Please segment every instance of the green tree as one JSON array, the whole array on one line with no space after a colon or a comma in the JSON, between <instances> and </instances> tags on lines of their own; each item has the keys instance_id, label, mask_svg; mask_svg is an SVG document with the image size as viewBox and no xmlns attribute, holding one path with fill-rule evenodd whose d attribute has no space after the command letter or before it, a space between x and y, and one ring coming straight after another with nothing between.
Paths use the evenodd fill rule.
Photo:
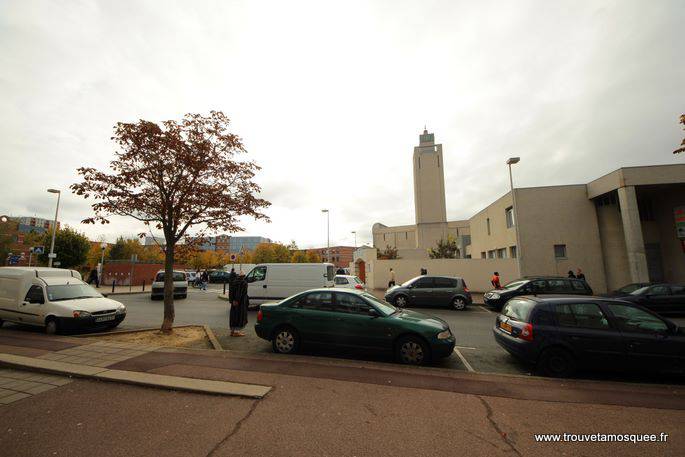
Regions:
<instances>
[{"instance_id":1,"label":"green tree","mask_svg":"<svg viewBox=\"0 0 685 457\"><path fill-rule=\"evenodd\" d=\"M290 262L291 254L287 247L280 243L276 243L272 245L272 249L274 257L274 263L286 263Z\"/></svg>"},{"instance_id":2,"label":"green tree","mask_svg":"<svg viewBox=\"0 0 685 457\"><path fill-rule=\"evenodd\" d=\"M69 227L56 231L54 252L57 254L55 261L60 262L59 268L77 268L86 264L91 245L87 237L83 234ZM52 233L50 230L44 234L43 245L47 247L45 253L39 256L40 261L47 262Z\"/></svg>"},{"instance_id":3,"label":"green tree","mask_svg":"<svg viewBox=\"0 0 685 457\"><path fill-rule=\"evenodd\" d=\"M126 260L126 240L120 236L116 241L109 249L107 256L109 260Z\"/></svg>"},{"instance_id":4,"label":"green tree","mask_svg":"<svg viewBox=\"0 0 685 457\"><path fill-rule=\"evenodd\" d=\"M386 245L386 249L383 251L379 252L378 257L380 259L398 259L398 252L397 248Z\"/></svg>"},{"instance_id":5,"label":"green tree","mask_svg":"<svg viewBox=\"0 0 685 457\"><path fill-rule=\"evenodd\" d=\"M457 244L455 239L449 234L447 240L442 239L438 241L436 247L429 249L429 257L432 259L457 258L458 250Z\"/></svg>"},{"instance_id":6,"label":"green tree","mask_svg":"<svg viewBox=\"0 0 685 457\"><path fill-rule=\"evenodd\" d=\"M270 243L261 243L256 246L253 255L253 263L259 264L260 263L275 263L275 255Z\"/></svg>"},{"instance_id":7,"label":"green tree","mask_svg":"<svg viewBox=\"0 0 685 457\"><path fill-rule=\"evenodd\" d=\"M321 263L322 260L319 254L315 251L307 251L306 256L306 262L309 263Z\"/></svg>"},{"instance_id":8,"label":"green tree","mask_svg":"<svg viewBox=\"0 0 685 457\"><path fill-rule=\"evenodd\" d=\"M290 260L291 263L307 263L307 256L305 252L300 250L298 250L294 252L293 253Z\"/></svg>"},{"instance_id":9,"label":"green tree","mask_svg":"<svg viewBox=\"0 0 685 457\"><path fill-rule=\"evenodd\" d=\"M287 249L292 252L292 251L296 251L299 249L295 240L291 240L291 242L287 245Z\"/></svg>"}]
</instances>

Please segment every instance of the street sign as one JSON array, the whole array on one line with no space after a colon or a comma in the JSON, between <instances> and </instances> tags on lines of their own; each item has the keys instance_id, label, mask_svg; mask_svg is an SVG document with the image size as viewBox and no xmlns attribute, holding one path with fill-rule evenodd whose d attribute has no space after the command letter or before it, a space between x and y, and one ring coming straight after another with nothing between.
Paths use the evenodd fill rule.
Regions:
<instances>
[{"instance_id":1,"label":"street sign","mask_svg":"<svg viewBox=\"0 0 685 457\"><path fill-rule=\"evenodd\" d=\"M8 260L10 265L14 265L18 264L21 259L22 258L18 255L10 255Z\"/></svg>"},{"instance_id":2,"label":"street sign","mask_svg":"<svg viewBox=\"0 0 685 457\"><path fill-rule=\"evenodd\" d=\"M61 262L59 261L55 261L54 260L53 264L56 268L57 267L61 265Z\"/></svg>"},{"instance_id":3,"label":"street sign","mask_svg":"<svg viewBox=\"0 0 685 457\"><path fill-rule=\"evenodd\" d=\"M685 240L685 206L684 206L674 208L674 213L676 230L676 234L679 239Z\"/></svg>"},{"instance_id":4,"label":"street sign","mask_svg":"<svg viewBox=\"0 0 685 457\"><path fill-rule=\"evenodd\" d=\"M57 258L57 254L55 253L50 253L49 255L48 253L48 258Z\"/></svg>"},{"instance_id":5,"label":"street sign","mask_svg":"<svg viewBox=\"0 0 685 457\"><path fill-rule=\"evenodd\" d=\"M235 262L237 259L237 258L236 254L230 254L230 260L231 262Z\"/></svg>"},{"instance_id":6,"label":"street sign","mask_svg":"<svg viewBox=\"0 0 685 457\"><path fill-rule=\"evenodd\" d=\"M44 253L44 247L42 246L31 247L31 251L33 254L40 255Z\"/></svg>"}]
</instances>

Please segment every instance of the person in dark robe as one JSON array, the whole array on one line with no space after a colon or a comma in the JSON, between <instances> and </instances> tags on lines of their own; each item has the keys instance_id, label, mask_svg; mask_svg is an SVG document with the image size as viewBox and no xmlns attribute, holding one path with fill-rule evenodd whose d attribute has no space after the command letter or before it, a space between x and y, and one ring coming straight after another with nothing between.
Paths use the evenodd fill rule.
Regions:
<instances>
[{"instance_id":1,"label":"person in dark robe","mask_svg":"<svg viewBox=\"0 0 685 457\"><path fill-rule=\"evenodd\" d=\"M568 270L568 277L571 278L575 278L576 276L576 274L572 271L574 270Z\"/></svg>"},{"instance_id":2,"label":"person in dark robe","mask_svg":"<svg viewBox=\"0 0 685 457\"><path fill-rule=\"evenodd\" d=\"M99 289L99 281L98 272L96 268L93 268L90 272L87 283L90 284L95 283L97 289L98 287Z\"/></svg>"},{"instance_id":3,"label":"person in dark robe","mask_svg":"<svg viewBox=\"0 0 685 457\"><path fill-rule=\"evenodd\" d=\"M231 268L231 270L228 279L228 286L229 294L228 292L229 303L233 303L235 295L235 288L234 284L237 278L237 275L234 268Z\"/></svg>"},{"instance_id":4,"label":"person in dark robe","mask_svg":"<svg viewBox=\"0 0 685 457\"><path fill-rule=\"evenodd\" d=\"M231 305L229 324L231 332L231 336L237 337L246 335L243 331L248 321L247 314L249 305L248 288L248 284L245 279L245 275L241 272L234 282L234 296Z\"/></svg>"}]
</instances>

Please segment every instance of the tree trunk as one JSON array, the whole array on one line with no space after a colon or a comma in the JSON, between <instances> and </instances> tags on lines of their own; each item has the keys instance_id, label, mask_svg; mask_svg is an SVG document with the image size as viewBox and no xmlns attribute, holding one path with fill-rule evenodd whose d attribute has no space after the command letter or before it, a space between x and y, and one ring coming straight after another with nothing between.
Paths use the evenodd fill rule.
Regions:
<instances>
[{"instance_id":1,"label":"tree trunk","mask_svg":"<svg viewBox=\"0 0 685 457\"><path fill-rule=\"evenodd\" d=\"M175 316L174 305L174 298L173 294L174 284L173 272L174 262L174 245L167 242L165 249L164 278L164 317L161 329L162 333L171 333Z\"/></svg>"}]
</instances>

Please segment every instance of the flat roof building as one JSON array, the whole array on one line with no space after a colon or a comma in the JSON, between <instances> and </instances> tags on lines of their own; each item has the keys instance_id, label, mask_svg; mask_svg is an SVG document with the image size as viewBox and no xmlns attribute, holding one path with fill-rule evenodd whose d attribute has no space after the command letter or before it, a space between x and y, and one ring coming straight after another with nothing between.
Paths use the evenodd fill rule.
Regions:
<instances>
[{"instance_id":1,"label":"flat roof building","mask_svg":"<svg viewBox=\"0 0 685 457\"><path fill-rule=\"evenodd\" d=\"M372 227L374 247L381 251L390 246L398 249L398 255L405 259L428 259L427 250L434 247L439 239L446 239L448 235L459 237L460 257L485 260L502 259L516 259L519 276L544 274L563 275L581 268L595 291L602 292L615 289L632 282L660 282L685 283L685 235L676 231L676 218L685 215L685 164L621 168L586 184L515 188L516 211L510 191L466 221L419 223L419 214L426 214L422 208L416 209L417 225L390 227L377 223ZM432 197L417 197L417 164L415 151L414 164L416 205L428 205L438 209L443 206L444 197L439 198L440 186L435 186L428 192ZM442 158L436 151L436 160L432 163L422 160L421 167L438 167L437 157ZM521 246L517 245L517 229Z\"/></svg>"}]
</instances>

